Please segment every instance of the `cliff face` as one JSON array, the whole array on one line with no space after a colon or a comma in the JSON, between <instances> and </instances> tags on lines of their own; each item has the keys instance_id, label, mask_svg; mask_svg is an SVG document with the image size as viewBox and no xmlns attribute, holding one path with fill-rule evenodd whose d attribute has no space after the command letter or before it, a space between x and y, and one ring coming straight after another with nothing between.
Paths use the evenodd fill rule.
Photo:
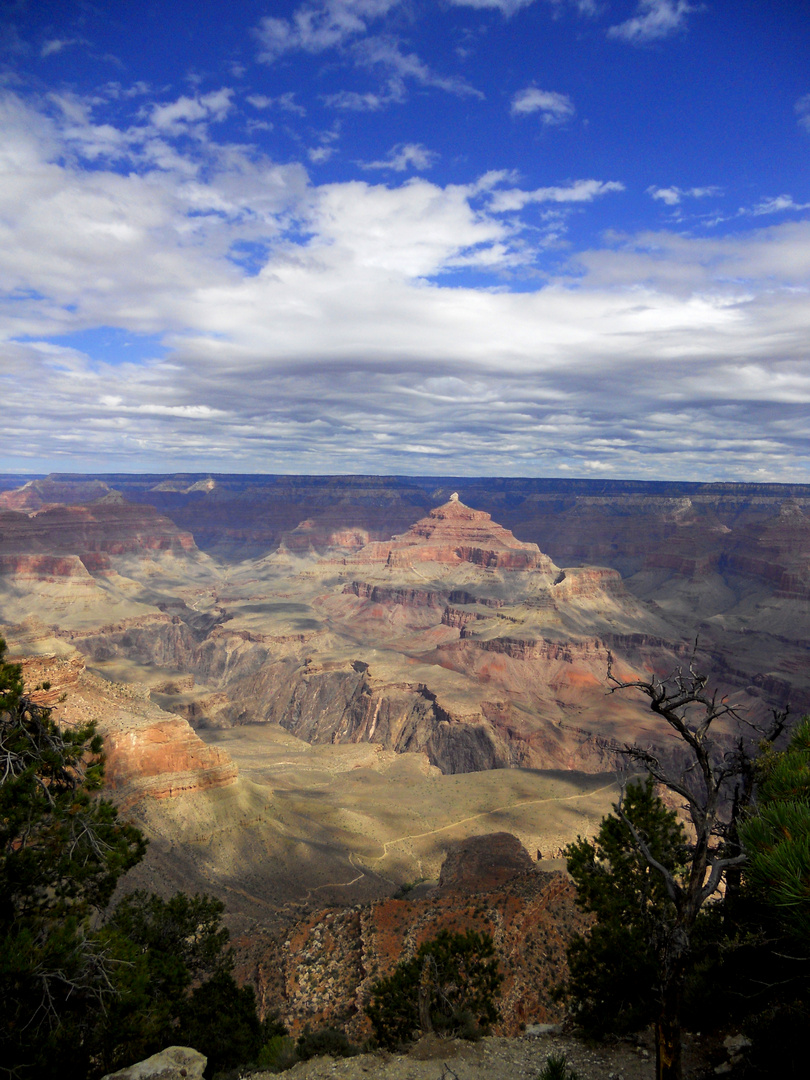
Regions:
<instances>
[{"instance_id":1,"label":"cliff face","mask_svg":"<svg viewBox=\"0 0 810 1080\"><path fill-rule=\"evenodd\" d=\"M191 552L195 550L193 536L177 528L169 519L160 515L152 507L132 505L111 494L99 501L88 505L56 506L31 514L9 511L0 512L0 554L31 554L39 552L55 555L80 555L102 553L113 555L159 551Z\"/></svg>"},{"instance_id":2,"label":"cliff face","mask_svg":"<svg viewBox=\"0 0 810 1080\"><path fill-rule=\"evenodd\" d=\"M203 791L232 784L237 779L237 770L225 752L205 744L184 719L177 717L154 720L138 728L128 727L118 731L108 729L105 739L106 767L106 783L113 791L128 793L135 790L140 794L159 799Z\"/></svg>"},{"instance_id":3,"label":"cliff face","mask_svg":"<svg viewBox=\"0 0 810 1080\"><path fill-rule=\"evenodd\" d=\"M491 934L504 978L496 1034L517 1035L526 1023L556 1021L562 1018L562 1007L551 1002L550 990L566 977L565 948L572 934L583 929L586 921L574 904L574 888L563 874L538 871L521 845L506 833L473 840L472 857L489 879L471 879L458 853L451 852L442 871L442 885L414 899L387 899L358 909L318 911L292 923L276 937L256 949L255 960L243 970L256 984L261 1008L280 1011L281 1018L295 1034L307 1024L316 1027L332 1024L346 1027L354 1038L362 1041L372 1032L362 1009L374 982L390 974L400 959L407 958L442 929L463 933L470 929Z\"/></svg>"},{"instance_id":4,"label":"cliff face","mask_svg":"<svg viewBox=\"0 0 810 1080\"><path fill-rule=\"evenodd\" d=\"M802 683L806 646L786 640L790 620L799 639L807 577L808 520L798 500L789 501L774 521L755 500L708 510L698 497L558 497L555 515L542 518L548 531L578 524L580 542L606 551L606 536L621 537L626 553L646 549L640 571L626 581L613 566L558 567L541 549L454 497L445 500L391 540L374 539L373 515L404 513L404 502L378 483L356 486L357 502L343 509L344 481L286 487L286 497L310 499L315 512L287 532L282 549L272 556L221 568L198 552L191 537L148 505L127 503L111 489L99 502L0 512L0 597L7 617L20 622L33 612L101 669L149 683L156 703L201 728L274 721L301 739L318 744L374 743L401 753L420 752L446 773L507 767L575 767L600 771L615 764L617 748L638 736L658 740L642 702L616 696L606 710L603 694L609 654L623 675L652 670L664 675L682 661L684 643L702 619L700 663L719 676L722 691L742 693L756 712L790 695L796 709L810 702L810 678ZM153 484L151 498L225 510L246 496L219 481L169 480ZM770 631L778 640L777 663L762 654L749 630L762 587L774 601L766 610ZM520 505L504 492L500 508L513 519L519 508L550 506L551 496L525 494ZM37 497L52 497L60 482L48 480ZM655 524L648 536L639 526L642 510ZM326 541L337 543L321 559L313 552ZM15 502L37 501L30 487ZM185 675L193 682L181 690L176 677Z\"/></svg>"},{"instance_id":5,"label":"cliff face","mask_svg":"<svg viewBox=\"0 0 810 1080\"><path fill-rule=\"evenodd\" d=\"M106 683L86 671L84 659L75 653L60 657L51 654L23 657L22 662L25 685L33 700L52 708L55 722L66 725L83 724L93 720L104 741L106 762L105 783L117 802L130 810L146 798L164 798L197 793L232 784L236 780L237 770L227 753L204 743L184 719L167 714L155 706L144 693L132 688Z\"/></svg>"},{"instance_id":6,"label":"cliff face","mask_svg":"<svg viewBox=\"0 0 810 1080\"><path fill-rule=\"evenodd\" d=\"M18 488L0 492L0 510L37 511L48 506L91 502L109 495L112 489L103 481L87 477L74 480L52 477L28 481Z\"/></svg>"}]
</instances>

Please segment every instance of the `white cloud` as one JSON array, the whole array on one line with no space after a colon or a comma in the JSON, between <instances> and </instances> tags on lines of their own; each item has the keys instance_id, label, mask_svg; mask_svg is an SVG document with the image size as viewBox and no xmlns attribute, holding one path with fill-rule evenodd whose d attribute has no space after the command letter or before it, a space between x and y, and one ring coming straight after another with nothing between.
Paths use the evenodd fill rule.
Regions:
<instances>
[{"instance_id":1,"label":"white cloud","mask_svg":"<svg viewBox=\"0 0 810 1080\"><path fill-rule=\"evenodd\" d=\"M557 125L565 123L572 119L575 114L575 109L570 97L562 93L541 90L535 87L528 87L521 90L514 95L511 104L510 110L513 115L524 115L539 112L545 125Z\"/></svg>"},{"instance_id":2,"label":"white cloud","mask_svg":"<svg viewBox=\"0 0 810 1080\"><path fill-rule=\"evenodd\" d=\"M472 287L456 271L533 269L537 214L520 218L530 204L561 215L623 188L617 181L580 180L523 191L511 171L496 169L466 184L346 182L316 185L300 165L278 165L246 148L183 133L208 121L170 118L163 129L152 125L149 110L130 127L96 123L93 103L65 95L34 108L9 92L0 96L0 273L9 297L0 303L3 416L0 443L3 461L72 469L217 469L221 471L404 472L430 469L522 475L599 472L611 475L808 479L810 380L805 351L810 329L810 221L793 221L726 235L700 239L665 230L610 239L575 256L569 268L524 291ZM48 339L104 326L154 337L155 349L139 362L113 363ZM81 146L97 147L93 168L84 168ZM241 249L255 264L248 270L235 257Z\"/></svg>"},{"instance_id":3,"label":"white cloud","mask_svg":"<svg viewBox=\"0 0 810 1080\"><path fill-rule=\"evenodd\" d=\"M322 164L330 160L334 155L336 151L336 147L320 145L320 146L311 148L307 151L307 155L310 161L314 164Z\"/></svg>"},{"instance_id":4,"label":"white cloud","mask_svg":"<svg viewBox=\"0 0 810 1080\"><path fill-rule=\"evenodd\" d=\"M405 280L432 276L455 267L476 265L491 266L510 261L508 246L510 229L497 220L475 212L469 204L469 191L463 186L440 187L421 179L412 179L395 189L357 181L323 186L319 189L312 203L309 225L319 239L309 247L321 267L342 265L346 274L354 267L364 275L369 270L384 271Z\"/></svg>"},{"instance_id":5,"label":"white cloud","mask_svg":"<svg viewBox=\"0 0 810 1080\"><path fill-rule=\"evenodd\" d=\"M614 181L605 182L591 179L575 181L564 186L538 188L529 192L516 188L494 190L489 203L490 210L495 213L518 211L532 203L581 203L590 202L602 195L626 190L623 183Z\"/></svg>"},{"instance_id":6,"label":"white cloud","mask_svg":"<svg viewBox=\"0 0 810 1080\"><path fill-rule=\"evenodd\" d=\"M403 172L412 169L416 171L421 171L431 168L439 156L420 144L409 143L395 145L390 151L386 159L364 163L360 163L363 169L379 169Z\"/></svg>"},{"instance_id":7,"label":"white cloud","mask_svg":"<svg viewBox=\"0 0 810 1080\"><path fill-rule=\"evenodd\" d=\"M259 60L270 64L286 52L298 50L317 53L339 46L352 39L365 34L370 23L388 13L401 0L325 0L320 3L304 4L295 11L290 19L267 16L261 19L255 32L260 44Z\"/></svg>"},{"instance_id":8,"label":"white cloud","mask_svg":"<svg viewBox=\"0 0 810 1080\"><path fill-rule=\"evenodd\" d=\"M684 0L638 0L637 14L624 22L609 28L607 32L609 37L622 39L634 44L644 44L648 42L665 38L684 29L689 14L703 10L702 5L696 5Z\"/></svg>"},{"instance_id":9,"label":"white cloud","mask_svg":"<svg viewBox=\"0 0 810 1080\"><path fill-rule=\"evenodd\" d=\"M450 0L454 5L470 7L478 9L499 9L505 16L510 17L519 10L532 4L536 0Z\"/></svg>"},{"instance_id":10,"label":"white cloud","mask_svg":"<svg viewBox=\"0 0 810 1080\"><path fill-rule=\"evenodd\" d=\"M360 112L367 111L376 111L395 101L401 101L403 97L402 91L398 94L369 92L363 93L345 90L329 95L324 95L322 99L327 106L343 110Z\"/></svg>"},{"instance_id":11,"label":"white cloud","mask_svg":"<svg viewBox=\"0 0 810 1080\"><path fill-rule=\"evenodd\" d=\"M204 95L192 97L183 96L171 103L153 105L149 114L152 125L159 130L176 134L188 126L201 122L222 122L232 107L233 89L223 88Z\"/></svg>"},{"instance_id":12,"label":"white cloud","mask_svg":"<svg viewBox=\"0 0 810 1080\"><path fill-rule=\"evenodd\" d=\"M74 38L69 39L51 39L45 42L40 51L40 57L43 58L60 53L65 49L71 46L84 43L82 39Z\"/></svg>"},{"instance_id":13,"label":"white cloud","mask_svg":"<svg viewBox=\"0 0 810 1080\"><path fill-rule=\"evenodd\" d=\"M721 189L716 186L695 187L688 189L682 189L676 186L664 187L650 186L645 191L655 200L663 202L668 206L679 206L684 198L703 198L721 195Z\"/></svg>"},{"instance_id":14,"label":"white cloud","mask_svg":"<svg viewBox=\"0 0 810 1080\"><path fill-rule=\"evenodd\" d=\"M275 104L284 111L301 116L306 116L306 108L300 104L295 99L295 91L284 93L274 100Z\"/></svg>"},{"instance_id":15,"label":"white cloud","mask_svg":"<svg viewBox=\"0 0 810 1080\"><path fill-rule=\"evenodd\" d=\"M506 17L510 17L520 10L533 4L536 0L450 0L455 5L483 9L493 9L500 10ZM563 6L574 6L580 14L592 15L597 12L599 5L597 0L545 0L555 8L559 8Z\"/></svg>"},{"instance_id":16,"label":"white cloud","mask_svg":"<svg viewBox=\"0 0 810 1080\"><path fill-rule=\"evenodd\" d=\"M810 92L799 98L794 107L795 112L797 116L799 125L810 133Z\"/></svg>"},{"instance_id":17,"label":"white cloud","mask_svg":"<svg viewBox=\"0 0 810 1080\"><path fill-rule=\"evenodd\" d=\"M411 80L421 85L437 87L460 97L469 96L482 99L485 95L458 76L443 76L435 72L414 53L406 54L402 52L397 41L387 37L372 36L357 42L353 49L353 55L359 65L373 68L378 67L389 73L389 93L394 100L401 99L406 81Z\"/></svg>"},{"instance_id":18,"label":"white cloud","mask_svg":"<svg viewBox=\"0 0 810 1080\"><path fill-rule=\"evenodd\" d=\"M742 210L741 213L749 214L755 216L759 216L782 212L787 210L794 211L800 211L810 209L810 203L796 203L791 195L785 194L779 196L767 198L748 210Z\"/></svg>"}]
</instances>

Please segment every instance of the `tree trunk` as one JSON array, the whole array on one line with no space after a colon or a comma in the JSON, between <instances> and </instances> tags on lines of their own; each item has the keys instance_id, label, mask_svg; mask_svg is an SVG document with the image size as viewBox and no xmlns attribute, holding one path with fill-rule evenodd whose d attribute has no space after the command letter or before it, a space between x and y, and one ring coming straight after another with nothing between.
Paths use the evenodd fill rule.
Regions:
<instances>
[{"instance_id":1,"label":"tree trunk","mask_svg":"<svg viewBox=\"0 0 810 1080\"><path fill-rule=\"evenodd\" d=\"M421 970L418 997L418 1007L419 1025L423 1034L427 1034L433 1031L433 1027L431 1018L432 992L432 986L433 982L431 964L432 957L426 956Z\"/></svg>"},{"instance_id":2,"label":"tree trunk","mask_svg":"<svg viewBox=\"0 0 810 1080\"><path fill-rule=\"evenodd\" d=\"M682 1080L682 1066L681 1049L682 1045L681 1030L681 989L680 982L676 981L665 987L658 1018L655 1024L656 1056L656 1080Z\"/></svg>"}]
</instances>

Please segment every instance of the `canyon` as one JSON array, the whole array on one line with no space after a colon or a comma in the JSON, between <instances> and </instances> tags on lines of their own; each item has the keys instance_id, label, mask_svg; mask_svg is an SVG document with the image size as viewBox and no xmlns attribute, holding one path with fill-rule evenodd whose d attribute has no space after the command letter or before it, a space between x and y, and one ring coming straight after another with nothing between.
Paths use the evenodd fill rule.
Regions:
<instances>
[{"instance_id":1,"label":"canyon","mask_svg":"<svg viewBox=\"0 0 810 1080\"><path fill-rule=\"evenodd\" d=\"M212 892L226 901L244 975L263 987L267 1000L304 975L284 969L269 974L265 957L296 936L336 940L338 983L360 964L365 975L330 1005L298 1016L301 995L286 990L292 1020L337 1018L370 970L390 964L401 943L377 952L362 945L389 923L434 926L426 912L441 909L449 922L476 908L503 927L506 910L535 926L549 889L562 904L559 849L579 833L591 833L615 800L625 768L622 746L639 740L665 758L678 752L637 693L607 693L608 663L619 678L666 674L691 660L755 722L790 703L794 716L810 707L810 487L396 477L54 476L31 479L5 477L0 499L0 628L34 698L51 706L60 724L94 719L106 741L108 793L150 836L149 854L125 887ZM514 883L491 881L485 902L441 885L442 866L459 845L492 833L509 835L533 856ZM419 881L413 896L392 900L397 890ZM533 1016L547 1007L532 998Z\"/></svg>"}]
</instances>

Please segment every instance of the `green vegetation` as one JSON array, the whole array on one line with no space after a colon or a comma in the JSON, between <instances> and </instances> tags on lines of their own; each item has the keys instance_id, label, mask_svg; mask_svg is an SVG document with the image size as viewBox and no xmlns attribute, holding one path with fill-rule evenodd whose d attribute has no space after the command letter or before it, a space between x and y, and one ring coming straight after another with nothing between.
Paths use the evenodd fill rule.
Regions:
<instances>
[{"instance_id":1,"label":"green vegetation","mask_svg":"<svg viewBox=\"0 0 810 1080\"><path fill-rule=\"evenodd\" d=\"M97 795L103 781L102 742L91 725L61 729L51 720L50 711L25 697L19 665L5 663L5 643L0 638L0 992L4 1005L0 1029L0 1077L85 1080L133 1063L173 1043L191 1044L209 1057L209 1075L224 1067L255 1061L262 1046L279 1031L278 1023L260 1024L252 989L234 983L227 930L221 926L223 904L209 897L177 895L167 900L140 891L125 898L110 912L106 910L119 879L145 855L146 842L137 828L121 822L113 804Z\"/></svg>"},{"instance_id":2,"label":"green vegetation","mask_svg":"<svg viewBox=\"0 0 810 1080\"><path fill-rule=\"evenodd\" d=\"M785 1080L797 1080L807 1074L806 1033L810 1024L810 775L810 718L805 717L795 729L786 750L778 754L768 747L757 762L758 797L755 811L741 824L740 834L749 856L743 888L735 904L735 920L739 944L729 965L728 982L733 988L737 1013L744 1006L746 1031L754 1042L748 1053L748 1077L768 1077L774 1074L773 1047L779 1047L779 1076Z\"/></svg>"},{"instance_id":3,"label":"green vegetation","mask_svg":"<svg viewBox=\"0 0 810 1080\"><path fill-rule=\"evenodd\" d=\"M260 1050L257 1061L258 1067L276 1073L286 1071L298 1063L318 1056L327 1055L334 1058L354 1056L360 1052L358 1048L350 1042L345 1033L333 1027L320 1028L312 1031L308 1024L301 1035L296 1040L281 1031L270 1038Z\"/></svg>"},{"instance_id":4,"label":"green vegetation","mask_svg":"<svg viewBox=\"0 0 810 1080\"><path fill-rule=\"evenodd\" d=\"M759 786L756 811L741 825L740 835L749 857L746 877L752 890L773 908L786 934L802 942L810 938L810 718L805 717L794 731L787 749L781 753L770 751L764 754L758 763Z\"/></svg>"},{"instance_id":5,"label":"green vegetation","mask_svg":"<svg viewBox=\"0 0 810 1080\"><path fill-rule=\"evenodd\" d=\"M647 781L630 783L593 841L579 839L566 849L569 870L578 886L578 903L595 918L590 933L574 938L569 949L570 980L564 989L584 1030L591 1035L617 1034L655 1025L658 1080L681 1080L681 1021L705 1031L724 1023L747 1024L755 1044L748 1054L749 1076L768 1076L773 1064L768 1047L780 1045L783 1077L804 1075L806 1065L802 1035L810 1019L808 1003L810 904L810 720L796 728L787 751L775 753L772 743L784 728L787 714L776 714L754 755L740 736L732 747L714 740L712 726L721 717L739 719L732 705L705 690L706 679L691 668L667 679L622 683L611 677L615 689L636 688L649 696L651 710L666 722L682 743L682 761L665 765L645 748L628 747L628 756L648 771ZM687 811L690 827L687 833L656 792L656 788L672 792Z\"/></svg>"},{"instance_id":6,"label":"green vegetation","mask_svg":"<svg viewBox=\"0 0 810 1080\"><path fill-rule=\"evenodd\" d=\"M374 985L366 1012L372 1023L377 1042L383 1047L394 1049L410 1041L416 1031L431 1031L471 1038L486 1034L497 1017L495 1001L502 979L499 973L491 936L473 931L454 933L443 930L433 939L422 944L415 956L399 963L392 974Z\"/></svg>"},{"instance_id":7,"label":"green vegetation","mask_svg":"<svg viewBox=\"0 0 810 1080\"><path fill-rule=\"evenodd\" d=\"M398 889L393 895L393 899L404 899L420 884L426 879L421 877L413 881L407 882L403 882Z\"/></svg>"},{"instance_id":8,"label":"green vegetation","mask_svg":"<svg viewBox=\"0 0 810 1080\"><path fill-rule=\"evenodd\" d=\"M564 1053L552 1053L547 1058L545 1066L538 1075L538 1080L579 1080L579 1075L573 1068L568 1065L567 1059Z\"/></svg>"},{"instance_id":9,"label":"green vegetation","mask_svg":"<svg viewBox=\"0 0 810 1080\"><path fill-rule=\"evenodd\" d=\"M110 914L101 935L122 962L116 984L117 992L100 1034L103 1041L100 1050L108 1069L118 1062L135 1062L174 1042L192 1046L209 1058L208 1071L211 1075L227 1066L253 1061L271 1033L258 1020L253 988L238 986L231 975L233 956L228 944L228 931L220 925L224 908L221 902L208 896L177 894L166 901L152 894L138 891L123 899Z\"/></svg>"},{"instance_id":10,"label":"green vegetation","mask_svg":"<svg viewBox=\"0 0 810 1080\"><path fill-rule=\"evenodd\" d=\"M60 731L47 710L24 697L20 666L4 662L5 644L0 638L0 992L5 1003L0 1028L0 1074L45 1077L57 1061L61 1075L67 1075L65 1060L76 1062L76 1076L89 1069L88 1050L99 1015L105 1013L113 998L120 963L102 937L92 931L93 922L109 901L119 877L143 857L146 842L136 828L120 823L112 803L93 796L102 783L101 739L90 725Z\"/></svg>"},{"instance_id":11,"label":"green vegetation","mask_svg":"<svg viewBox=\"0 0 810 1080\"><path fill-rule=\"evenodd\" d=\"M570 872L578 888L578 903L597 920L590 933L573 937L568 953L570 977L567 989L577 1006L577 1019L588 1034L599 1038L610 1032L618 1034L634 1031L656 1021L660 962L659 946L677 922L677 910L661 875L655 871L638 848L631 826L644 838L650 854L673 874L682 874L686 859L685 833L674 812L667 809L655 793L653 780L649 778L627 786L622 806L623 816L613 815L604 818L594 842L580 838L564 850Z\"/></svg>"}]
</instances>

